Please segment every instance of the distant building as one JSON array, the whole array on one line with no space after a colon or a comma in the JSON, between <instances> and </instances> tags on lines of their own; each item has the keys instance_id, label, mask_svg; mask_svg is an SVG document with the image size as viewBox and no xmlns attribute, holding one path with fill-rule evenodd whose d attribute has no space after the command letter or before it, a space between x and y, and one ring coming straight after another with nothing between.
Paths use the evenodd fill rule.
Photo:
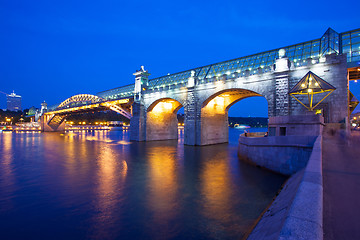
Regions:
<instances>
[{"instance_id":1,"label":"distant building","mask_svg":"<svg viewBox=\"0 0 360 240\"><path fill-rule=\"evenodd\" d=\"M7 110L14 111L20 111L22 110L21 105L21 98L23 98L19 95L16 95L14 92L8 95L7 96Z\"/></svg>"},{"instance_id":2,"label":"distant building","mask_svg":"<svg viewBox=\"0 0 360 240\"><path fill-rule=\"evenodd\" d=\"M45 101L41 103L41 109L35 108L34 106L30 108L28 112L26 112L26 117L29 117L32 123L33 122L38 122L39 118L46 112L47 112L47 104Z\"/></svg>"}]
</instances>

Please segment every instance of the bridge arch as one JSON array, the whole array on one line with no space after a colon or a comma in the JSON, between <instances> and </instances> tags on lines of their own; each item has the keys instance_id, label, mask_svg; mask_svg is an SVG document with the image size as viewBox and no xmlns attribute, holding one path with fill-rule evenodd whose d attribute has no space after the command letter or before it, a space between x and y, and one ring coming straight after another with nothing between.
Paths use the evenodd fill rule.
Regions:
<instances>
[{"instance_id":1,"label":"bridge arch","mask_svg":"<svg viewBox=\"0 0 360 240\"><path fill-rule=\"evenodd\" d=\"M256 92L250 90L238 88L233 88L229 89L225 89L217 92L209 96L202 102L201 107L201 145L215 144L220 143L228 142L228 125L229 127L228 118L228 111L231 106L240 101L246 98L257 96L264 96Z\"/></svg>"},{"instance_id":2,"label":"bridge arch","mask_svg":"<svg viewBox=\"0 0 360 240\"><path fill-rule=\"evenodd\" d=\"M239 88L232 88L228 89L225 89L212 94L206 97L202 104L201 108L203 108L209 105L210 102L210 106L212 101L215 101L211 104L215 104L213 103L220 100L217 99L221 98L224 99L223 105L225 109L229 109L232 105L241 100L248 97L257 96L264 96L252 90L251 90Z\"/></svg>"},{"instance_id":3,"label":"bridge arch","mask_svg":"<svg viewBox=\"0 0 360 240\"><path fill-rule=\"evenodd\" d=\"M108 101L98 96L89 94L79 94L71 97L67 99L61 103L54 109L45 113L41 121L43 122L42 127L42 131L59 131L65 129L65 119L70 115L76 113L80 113L92 111L100 111L109 110L109 109L118 113L129 119L132 117L131 112L131 105L133 101L129 99L121 99L110 101Z\"/></svg>"},{"instance_id":4,"label":"bridge arch","mask_svg":"<svg viewBox=\"0 0 360 240\"><path fill-rule=\"evenodd\" d=\"M72 105L70 104L86 102L89 103L95 103L99 102L104 101L104 99L98 96L89 94L77 94L79 95L75 95L65 100L61 103L59 104L57 108L59 109L60 108L70 107Z\"/></svg>"},{"instance_id":5,"label":"bridge arch","mask_svg":"<svg viewBox=\"0 0 360 240\"><path fill-rule=\"evenodd\" d=\"M153 102L146 110L146 140L150 141L153 140L161 140L178 139L178 126L177 113L179 109L183 107L183 104L176 100L172 98L162 98Z\"/></svg>"}]
</instances>

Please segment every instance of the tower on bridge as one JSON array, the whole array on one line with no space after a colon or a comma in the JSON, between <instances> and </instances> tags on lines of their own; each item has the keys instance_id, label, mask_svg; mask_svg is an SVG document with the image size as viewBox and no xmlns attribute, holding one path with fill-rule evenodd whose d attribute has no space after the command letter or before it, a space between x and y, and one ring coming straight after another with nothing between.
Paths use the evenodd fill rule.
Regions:
<instances>
[{"instance_id":1,"label":"tower on bridge","mask_svg":"<svg viewBox=\"0 0 360 240\"><path fill-rule=\"evenodd\" d=\"M134 96L134 100L135 102L139 102L140 101L142 92L145 91L148 85L148 78L150 74L149 72L144 69L144 66L141 66L140 70L138 70L132 75L135 75L135 83Z\"/></svg>"}]
</instances>

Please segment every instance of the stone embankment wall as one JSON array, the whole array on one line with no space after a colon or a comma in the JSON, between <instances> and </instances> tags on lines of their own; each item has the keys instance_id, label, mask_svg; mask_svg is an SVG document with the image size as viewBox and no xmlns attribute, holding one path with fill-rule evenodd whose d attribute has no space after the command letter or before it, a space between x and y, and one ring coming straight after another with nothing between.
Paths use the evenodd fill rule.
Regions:
<instances>
[{"instance_id":1,"label":"stone embankment wall","mask_svg":"<svg viewBox=\"0 0 360 240\"><path fill-rule=\"evenodd\" d=\"M240 159L248 162L271 170L286 175L290 175L295 173L305 167L311 154L312 148L317 136L287 136L265 137L245 137L242 135L239 139L238 155Z\"/></svg>"},{"instance_id":2,"label":"stone embankment wall","mask_svg":"<svg viewBox=\"0 0 360 240\"><path fill-rule=\"evenodd\" d=\"M284 239L323 239L323 197L322 174L322 138L320 135L315 141L311 155L305 169L301 170L289 178L281 192L261 218L247 239L251 240L254 239Z\"/></svg>"}]
</instances>

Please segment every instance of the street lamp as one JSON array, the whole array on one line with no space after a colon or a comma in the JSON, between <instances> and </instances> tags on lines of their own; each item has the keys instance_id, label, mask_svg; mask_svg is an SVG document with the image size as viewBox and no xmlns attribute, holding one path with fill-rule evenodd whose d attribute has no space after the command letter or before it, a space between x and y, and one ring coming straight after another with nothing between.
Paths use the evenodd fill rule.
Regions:
<instances>
[{"instance_id":1,"label":"street lamp","mask_svg":"<svg viewBox=\"0 0 360 240\"><path fill-rule=\"evenodd\" d=\"M8 124L11 125L11 118L7 118L7 116L5 119Z\"/></svg>"}]
</instances>

